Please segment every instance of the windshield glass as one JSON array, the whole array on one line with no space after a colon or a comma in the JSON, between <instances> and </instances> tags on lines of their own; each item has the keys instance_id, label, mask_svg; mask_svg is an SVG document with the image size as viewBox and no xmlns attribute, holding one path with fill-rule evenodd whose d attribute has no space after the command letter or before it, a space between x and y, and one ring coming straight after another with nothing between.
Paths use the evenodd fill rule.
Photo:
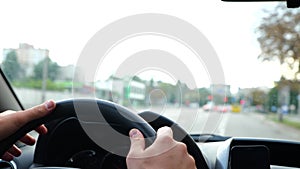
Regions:
<instances>
[{"instance_id":1,"label":"windshield glass","mask_svg":"<svg viewBox=\"0 0 300 169\"><path fill-rule=\"evenodd\" d=\"M49 99L60 100L71 98L96 98L113 101L137 112L150 110L163 115L177 122L190 133L202 133L217 134L226 136L259 137L300 140L300 111L299 60L300 42L299 38L300 28L300 9L287 9L285 3L230 3L217 0L184 2L185 1L143 1L111 1L107 2L91 1L87 2L59 1L12 1L0 2L1 7L0 16L2 24L0 32L1 67L24 107L28 108Z\"/></svg>"}]
</instances>

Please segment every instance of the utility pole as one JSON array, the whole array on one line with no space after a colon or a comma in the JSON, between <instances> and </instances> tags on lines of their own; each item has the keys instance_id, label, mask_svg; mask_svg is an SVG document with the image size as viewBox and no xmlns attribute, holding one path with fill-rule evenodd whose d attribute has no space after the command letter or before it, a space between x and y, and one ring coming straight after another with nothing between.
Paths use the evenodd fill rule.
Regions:
<instances>
[{"instance_id":1,"label":"utility pole","mask_svg":"<svg viewBox=\"0 0 300 169\"><path fill-rule=\"evenodd\" d=\"M43 70L42 83L42 95L41 100L43 103L46 99L46 91L47 87L48 71L48 67L49 55L48 57L49 52L47 50L46 53L43 66Z\"/></svg>"},{"instance_id":2,"label":"utility pole","mask_svg":"<svg viewBox=\"0 0 300 169\"><path fill-rule=\"evenodd\" d=\"M300 91L298 95L297 96L298 106L297 113L299 117L300 115Z\"/></svg>"}]
</instances>

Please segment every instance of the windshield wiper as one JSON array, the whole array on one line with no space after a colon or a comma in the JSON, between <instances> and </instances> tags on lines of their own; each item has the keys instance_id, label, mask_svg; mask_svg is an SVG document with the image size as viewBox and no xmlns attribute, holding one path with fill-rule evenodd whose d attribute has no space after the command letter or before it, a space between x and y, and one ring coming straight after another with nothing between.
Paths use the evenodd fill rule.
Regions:
<instances>
[{"instance_id":1,"label":"windshield wiper","mask_svg":"<svg viewBox=\"0 0 300 169\"><path fill-rule=\"evenodd\" d=\"M212 134L190 134L190 135L196 143L197 142L213 142L224 141L232 137L227 136L224 136Z\"/></svg>"}]
</instances>

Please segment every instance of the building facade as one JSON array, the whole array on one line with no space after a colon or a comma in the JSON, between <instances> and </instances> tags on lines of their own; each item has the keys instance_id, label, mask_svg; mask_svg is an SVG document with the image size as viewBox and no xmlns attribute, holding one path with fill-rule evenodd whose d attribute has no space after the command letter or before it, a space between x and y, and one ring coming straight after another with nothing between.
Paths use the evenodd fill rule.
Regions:
<instances>
[{"instance_id":1,"label":"building facade","mask_svg":"<svg viewBox=\"0 0 300 169\"><path fill-rule=\"evenodd\" d=\"M49 56L49 50L47 49L37 49L32 45L31 45L24 43L20 43L19 46L20 47L15 49L13 48L4 48L3 50L3 54L2 61L4 61L9 53L13 51L16 52L19 64L21 65L21 67L25 74L25 76L32 76L34 72L33 67L34 69L34 65L35 65L44 59Z\"/></svg>"}]
</instances>

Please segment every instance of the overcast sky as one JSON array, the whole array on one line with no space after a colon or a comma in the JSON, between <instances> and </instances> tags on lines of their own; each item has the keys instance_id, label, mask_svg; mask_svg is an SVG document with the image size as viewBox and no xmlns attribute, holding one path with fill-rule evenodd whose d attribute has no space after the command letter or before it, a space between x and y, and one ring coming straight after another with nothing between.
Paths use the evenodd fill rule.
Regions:
<instances>
[{"instance_id":1,"label":"overcast sky","mask_svg":"<svg viewBox=\"0 0 300 169\"><path fill-rule=\"evenodd\" d=\"M18 1L0 1L0 18L1 22L0 35L0 51L4 48L17 48L20 43L27 43L32 45L36 48L43 48L49 50L51 59L57 62L61 65L76 64L76 60L79 56L83 48L90 38L98 31L105 26L117 20L130 15L145 13L158 13L171 15L182 19L190 23L199 29L208 39L215 49L220 59L225 72L225 78L227 83L235 87L243 87L272 86L274 80L278 80L280 76L280 70L277 63L266 63L262 64L257 58L260 52L259 44L257 42L257 34L255 34L255 28L259 25L261 16L263 16L262 9L266 8L270 9L274 7L277 3L226 3L219 0L196 0L192 1L172 0L153 0L149 1L133 0L126 1L118 0L110 0L105 2L97 0L93 1L84 1L52 0L48 1L34 0ZM167 51L172 50L176 52L182 52L186 49L168 39L157 39L157 37L146 36L128 40L110 52L110 56L124 54L128 55L132 52L136 52L142 49L158 47ZM208 83L207 75L195 75L197 82L199 86L206 86ZM117 63L114 65L108 65L99 68L103 74L101 78L113 71L111 67L118 67ZM192 63L186 63L192 70L196 68L202 69L200 65L196 65Z\"/></svg>"}]
</instances>

